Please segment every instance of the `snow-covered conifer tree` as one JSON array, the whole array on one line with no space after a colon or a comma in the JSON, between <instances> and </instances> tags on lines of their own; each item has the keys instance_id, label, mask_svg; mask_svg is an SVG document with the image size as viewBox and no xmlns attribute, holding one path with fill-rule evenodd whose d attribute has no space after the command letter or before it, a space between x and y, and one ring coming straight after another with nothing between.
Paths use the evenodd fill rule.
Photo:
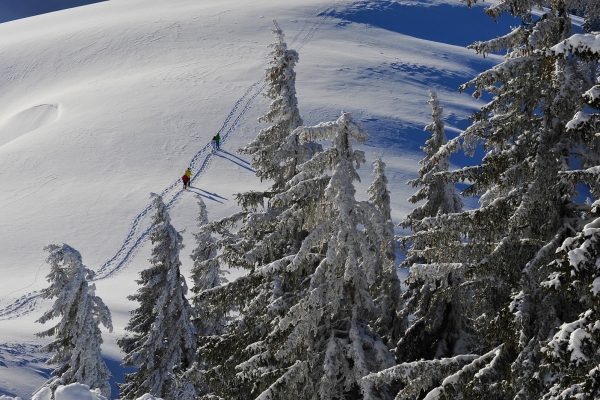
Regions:
<instances>
[{"instance_id":1,"label":"snow-covered conifer tree","mask_svg":"<svg viewBox=\"0 0 600 400\"><path fill-rule=\"evenodd\" d=\"M150 238L153 245L150 261L151 267L141 272L137 283L142 286L135 295L128 296L130 300L139 302L139 307L131 312L132 316L125 329L134 335L122 337L118 342L125 354L123 365L137 367L137 371L125 375L125 383L119 385L123 399L134 399L146 393L165 398L174 398L181 386L188 387L184 382L179 382L176 376L184 371L191 365L195 358L196 342L192 321L195 314L193 309L186 298L187 288L184 277L180 274L180 265L179 254L182 247L182 237L171 224L167 209L160 195L151 194L155 211Z\"/></svg>"},{"instance_id":2,"label":"snow-covered conifer tree","mask_svg":"<svg viewBox=\"0 0 600 400\"><path fill-rule=\"evenodd\" d=\"M406 281L407 289L403 295L404 306L400 314L403 335L395 350L397 358L407 362L424 358L449 356L460 352L468 337L466 325L460 311L468 302L456 291L463 280L461 276L451 272L443 273L431 280L422 278L419 264L428 259L422 256L427 245L420 242L421 233L402 237L400 241L407 253L406 257L401 266L410 267L415 264ZM419 177L406 183L421 188L408 199L411 203L424 202L408 214L399 226L423 231L428 229L427 225L419 224L426 218L462 212L462 202L453 184L440 174L449 171L449 154L436 154L448 141L444 131L443 110L435 92L431 91L429 103L432 109L432 122L424 128L432 133L423 148L426 157L419 162L424 166L419 170ZM453 232L446 232L443 237L444 243L460 244L460 236ZM413 322L408 327L408 318L412 314Z\"/></svg>"},{"instance_id":3,"label":"snow-covered conifer tree","mask_svg":"<svg viewBox=\"0 0 600 400\"><path fill-rule=\"evenodd\" d=\"M598 139L580 126L595 119L584 112L588 100L596 97L593 86L597 77L598 52L594 50L595 35L569 37L573 34L569 10L578 7L577 3L560 1L545 3L542 18L532 20L530 13L537 2L526 0L506 0L487 7L486 12L495 19L506 11L524 19L524 24L505 36L469 46L480 53L507 51L504 61L462 86L461 91L474 86L476 98L488 90L494 98L474 115L472 125L457 138L442 146L435 155L438 159L461 147L472 154L476 145L482 142L487 153L480 164L439 174L450 182L466 181L471 184L462 194L479 197L480 207L476 210L432 216L417 223L415 236L422 248L417 255L423 260L410 272L431 283L452 274L464 280L460 284L469 305L461 314L472 321L473 330L463 354L437 362L430 359L403 364L367 378L374 383L402 380L406 383L398 398L406 398L423 390L431 399L468 398L554 399L585 398L595 383L595 367L583 361L593 340L585 330L596 317L585 315L591 297L572 298L570 292L573 287L567 279L560 286L558 272L566 270L567 263L554 262L557 247L575 273L574 281L579 279L577 270L593 261L568 257L584 253L575 250L594 234L592 229L581 229L589 220L589 205L579 203L572 165L598 165ZM411 372L422 370L428 364L433 379L411 379ZM429 297L443 296L447 288L430 285ZM596 183L589 180L590 192L597 197ZM445 239L459 234L462 240L449 242ZM428 319L425 326L436 321ZM582 232L571 239L574 232Z\"/></svg>"},{"instance_id":4,"label":"snow-covered conifer tree","mask_svg":"<svg viewBox=\"0 0 600 400\"><path fill-rule=\"evenodd\" d=\"M392 364L393 360L381 338L371 328L376 312L370 288L377 279L376 251L366 234L358 226L364 224L375 207L355 200L354 181L359 179L354 166L364 162L364 152L352 150L352 140L364 142L367 134L354 123L350 114L344 112L337 121L297 129L301 140L332 140L332 146L301 165L301 171L290 183L290 190L275 196L274 201L285 204L301 194L313 198L313 226L297 254L286 259L286 270L305 269L309 266L305 289L298 293L298 298L263 343L268 343L274 338L284 337L277 347L265 348L257 347L255 356L237 367L242 375L253 379L260 370L264 356L288 365L280 375L258 398L269 399L293 396L303 399L319 398L324 399L349 398L378 399L386 396L385 388L376 388L370 382L360 380L363 376ZM312 182L325 174L329 170L333 171L328 184L321 193L310 190Z\"/></svg>"},{"instance_id":5,"label":"snow-covered conifer tree","mask_svg":"<svg viewBox=\"0 0 600 400\"><path fill-rule=\"evenodd\" d=\"M242 265L251 270L249 274L226 285L200 294L217 304L234 304L240 315L228 325L226 332L203 345L214 367L204 375L221 384L213 394L232 399L270 399L291 397L331 399L346 396L361 398L387 398L386 387L375 388L369 382L361 383L360 378L370 372L379 370L394 363L385 343L373 329L381 314L373 299L374 295L384 297L387 286L381 284L383 271L393 271L393 253L389 250L393 238L388 220L373 203L355 201L353 181L358 178L354 165L364 162L364 153L352 150L351 140L363 141L366 133L355 124L349 114L343 113L339 120L310 128L299 128L296 133L301 141L332 139L332 147L315 155L308 161L298 166L299 172L288 184L287 189L269 199L268 210L263 213L246 213L244 227L234 234L222 228L233 223L239 215L212 224L222 236L223 257L231 265ZM381 193L384 177L373 188L373 193ZM383 211L388 207L385 197L376 201ZM251 242L257 247L244 247Z\"/></svg>"},{"instance_id":6,"label":"snow-covered conifer tree","mask_svg":"<svg viewBox=\"0 0 600 400\"><path fill-rule=\"evenodd\" d=\"M305 279L305 270L285 271L286 260L297 252L307 232L305 226L312 217L311 198L298 198L293 202L283 205L274 203L273 196L287 189L288 181L297 171L298 165L320 150L321 146L312 142L300 143L293 130L302 123L298 110L295 94L295 74L293 69L297 60L297 52L287 49L280 27L275 22L276 43L272 44L271 60L266 72L267 96L273 100L267 113L259 121L273 123L270 127L263 129L254 141L240 151L252 155L257 176L261 179L270 179L274 182L268 192L254 191L238 194L237 199L242 211L230 217L209 224L203 229L212 231L219 239L215 245L223 251L218 257L220 262L235 268L246 268L250 274L227 285L199 292L195 300L209 306L214 315L230 315L226 328L217 336L200 338L199 350L206 361L206 370L198 374L205 382L198 382L198 387L212 387L224 398L242 398L262 387L255 382L238 379L236 367L242 359L256 350L256 344L267 337L270 329L292 304ZM261 374L263 384L268 386L278 375L277 369L269 368ZM313 190L322 190L327 184L328 178L313 181ZM266 268L267 265L277 265L277 268Z\"/></svg>"},{"instance_id":7,"label":"snow-covered conifer tree","mask_svg":"<svg viewBox=\"0 0 600 400\"><path fill-rule=\"evenodd\" d=\"M208 227L208 215L205 204L201 198L198 198L199 214L196 220L199 232L194 234L197 245L191 255L194 264L191 271L194 284L191 290L196 294L213 288L219 286L227 281L224 276L224 272L219 267L219 263L217 257L217 252L216 243ZM202 302L198 297L194 297L194 305L197 315L195 320L196 334L201 336L212 335L222 332L225 323L223 315L215 315L210 308L210 304Z\"/></svg>"},{"instance_id":8,"label":"snow-covered conifer tree","mask_svg":"<svg viewBox=\"0 0 600 400\"><path fill-rule=\"evenodd\" d=\"M385 174L385 164L377 154L373 163L373 173L375 177L367 192L369 196L369 202L378 213L372 213L366 221L365 228L365 233L374 246L377 265L376 296L375 300L380 310L380 314L376 324L378 332L384 339L389 347L395 345L403 329L398 313L401 294L400 281L397 274L396 261L396 245L393 226L391 219L390 193L387 187L388 180ZM369 206L364 209L369 210Z\"/></svg>"},{"instance_id":9,"label":"snow-covered conifer tree","mask_svg":"<svg viewBox=\"0 0 600 400\"><path fill-rule=\"evenodd\" d=\"M429 103L432 109L432 122L426 126L425 130L430 131L431 135L422 149L426 155L419 163L423 165L419 172L419 177L408 182L412 187L421 187L418 191L408 199L412 204L424 200L423 204L417 207L407 215L400 225L405 228L411 227L414 221L419 221L424 218L442 214L453 213L462 211L462 201L453 184L446 181L444 177L436 174L448 171L449 167L449 155L445 153L441 155L437 154L440 148L448 142L444 131L443 110L435 92L431 90Z\"/></svg>"},{"instance_id":10,"label":"snow-covered conifer tree","mask_svg":"<svg viewBox=\"0 0 600 400\"><path fill-rule=\"evenodd\" d=\"M195 294L193 301L196 316L194 324L198 338L222 334L226 325L226 319L225 312L228 311L227 307L215 307L200 294L204 291L219 287L222 283L227 282L223 272L219 267L219 262L217 258L217 244L211 233L206 206L202 199L198 197L199 214L196 219L199 232L194 234L197 244L191 255L194 265L191 271L194 284L191 290ZM209 382L203 381L202 372L211 367L206 362L203 347L199 346L195 363L185 372L185 378L195 386L193 396L210 392L212 386Z\"/></svg>"},{"instance_id":11,"label":"snow-covered conifer tree","mask_svg":"<svg viewBox=\"0 0 600 400\"><path fill-rule=\"evenodd\" d=\"M587 184L591 195L596 201L592 204L579 205L582 210L580 224L571 221L570 227L576 230L556 251L556 256L545 271L550 271L546 280L540 284L554 304L563 305L556 314L555 331L542 343L541 352L544 357L540 368L548 383L543 392L543 399L590 398L600 398L600 355L597 350L600 346L600 300L599 296L600 288L600 190L600 142L597 131L600 118L600 82L597 78L596 84L582 95L584 106L566 125L568 135L579 140L578 145L581 152L581 165L579 170L562 172L562 178L576 186L578 181ZM575 35L552 48L552 53L559 57L569 57L596 64L600 56L600 47L597 43L599 35L595 34ZM598 9L594 21L598 21ZM588 7L586 15L590 14Z\"/></svg>"},{"instance_id":12,"label":"snow-covered conifer tree","mask_svg":"<svg viewBox=\"0 0 600 400\"><path fill-rule=\"evenodd\" d=\"M57 366L51 374L55 376L43 385L54 390L59 386L78 382L100 390L103 396L110 397L110 386L108 382L110 372L101 356L102 339L99 323L112 331L111 317L110 312L101 299L94 294L95 286L88 283L94 276L94 272L83 265L80 253L66 244L61 245L52 244L45 247L49 254L47 261L52 267L47 279L52 285L42 290L42 297L49 299L57 298L51 309L43 314L36 322L43 323L61 316L60 323L47 330L36 335L40 337L54 336L53 341L40 350L46 352L55 352L47 363Z\"/></svg>"},{"instance_id":13,"label":"snow-covered conifer tree","mask_svg":"<svg viewBox=\"0 0 600 400\"><path fill-rule=\"evenodd\" d=\"M293 130L302 124L297 102L295 85L296 75L294 68L298 60L298 53L294 50L288 49L285 40L285 36L276 21L273 21L275 27L272 31L277 41L270 45L271 50L269 66L265 71L265 78L267 85L265 96L272 100L268 112L263 116L259 118L259 122L270 123L270 126L260 131L255 139L239 152L252 155L252 167L256 170L256 174L261 180L268 179L273 181L272 187L273 191L280 191L285 187L289 179L295 175L297 164L308 157L314 150L310 145L300 146L296 136L292 134Z\"/></svg>"},{"instance_id":14,"label":"snow-covered conifer tree","mask_svg":"<svg viewBox=\"0 0 600 400\"><path fill-rule=\"evenodd\" d=\"M549 383L545 393L539 398L548 399L585 398L594 399L600 397L600 328L600 269L598 265L600 256L600 201L596 201L592 208L591 216L595 217L592 221L584 226L575 236L567 238L557 252L558 258L552 262L553 271L542 285L554 297L556 302L561 301L570 305L562 308L569 312L561 316L562 323L549 339L542 343L541 352L544 356L540 371Z\"/></svg>"}]
</instances>

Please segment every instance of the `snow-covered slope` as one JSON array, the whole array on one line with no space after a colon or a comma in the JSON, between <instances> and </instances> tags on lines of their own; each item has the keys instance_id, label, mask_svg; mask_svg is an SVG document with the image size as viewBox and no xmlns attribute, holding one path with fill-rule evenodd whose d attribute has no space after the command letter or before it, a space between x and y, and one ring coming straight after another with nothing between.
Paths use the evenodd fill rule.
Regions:
<instances>
[{"instance_id":1,"label":"snow-covered slope","mask_svg":"<svg viewBox=\"0 0 600 400\"><path fill-rule=\"evenodd\" d=\"M467 94L458 94L457 86L498 61L497 55L485 60L463 47L469 42L506 33L511 20L493 24L478 6L470 9L456 2L399 2L393 1L257 0L248 3L237 0L114 0L0 24L0 302L0 394L27 396L44 381L48 370L41 363L45 357L33 351L40 342L32 334L44 328L34 322L49 303L40 301L35 292L46 285L45 244L65 242L81 252L85 265L99 272L97 293L112 310L115 332L105 334L104 353L116 376L120 357L116 343L134 306L125 296L136 291L137 272L146 267L150 249L145 240L151 192L161 193L169 204L174 225L185 232L183 241L191 246L197 209L195 196L203 196L211 219L227 216L237 209L234 193L268 185L255 177L246 157L238 155L235 150L251 140L262 126L255 121L268 107L261 94L272 19L276 19L286 34L289 47L298 50L297 87L300 109L306 125L337 118L341 110L349 111L372 132L365 148L371 161L375 152L383 156L391 184L394 221L398 221L412 207L405 200L412 191L404 183L416 174L421 146L428 135L421 130L430 119L428 88L436 89L444 109L449 136L466 126L466 118L479 104ZM190 164L194 175L191 192L181 192L179 178ZM209 140L219 131L223 152L210 155ZM370 184L370 169L362 169L363 190ZM185 273L192 264L184 250L183 258ZM459 164L469 160L455 158Z\"/></svg>"}]
</instances>

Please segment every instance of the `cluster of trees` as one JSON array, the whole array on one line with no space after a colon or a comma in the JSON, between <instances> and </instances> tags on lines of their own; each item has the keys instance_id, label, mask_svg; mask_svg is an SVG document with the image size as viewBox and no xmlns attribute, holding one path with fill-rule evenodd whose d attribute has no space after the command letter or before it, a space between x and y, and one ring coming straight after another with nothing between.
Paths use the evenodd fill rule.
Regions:
<instances>
[{"instance_id":1,"label":"cluster of trees","mask_svg":"<svg viewBox=\"0 0 600 400\"><path fill-rule=\"evenodd\" d=\"M194 260L191 304L186 297L186 283L179 272L181 241L159 196L155 196L152 268L141 272L139 291L130 298L139 302L127 328L133 334L118 342L126 354L125 365L138 367L121 387L124 399L132 399L146 392L168 399L440 399L589 399L600 397L600 199L600 176L600 84L598 80L599 45L596 34L573 34L569 11L581 7L590 28L600 18L598 2L503 0L485 9L495 19L506 11L523 19L523 24L505 36L470 46L480 53L507 51L503 62L460 87L473 88L475 98L488 91L493 99L472 116L472 125L453 140L445 138L441 107L434 92L430 99L433 120L418 178L408 183L419 190L408 200L421 203L399 223L412 234L394 238L384 163L377 157L368 201L356 201L353 182L359 179L356 170L365 160L363 152L353 149L353 142L364 143L367 133L345 112L337 120L303 127L296 101L294 68L299 55L287 47L278 25L266 75L271 106L261 121L270 125L240 152L251 155L257 176L273 182L268 191L239 193L240 213L209 223L202 203ZM111 326L107 312L83 277L93 273L81 266L81 257L69 247L50 246L53 284L45 293L45 297L62 296L41 321L63 314L62 323L42 335L57 335L48 350L56 349L55 383L64 384L73 379L101 389L106 375L102 367L88 374L77 363L77 337L85 320L89 334L99 338L98 323ZM479 144L487 151L480 164L449 171L449 156L462 148L470 155ZM402 291L396 272L396 245L407 254L401 265L411 269ZM469 185L460 195L477 197L481 206L465 211L454 185L460 181ZM224 286L220 267L247 268L248 274ZM542 17L532 18L532 8L543 6ZM100 354L95 346L88 354Z\"/></svg>"}]
</instances>

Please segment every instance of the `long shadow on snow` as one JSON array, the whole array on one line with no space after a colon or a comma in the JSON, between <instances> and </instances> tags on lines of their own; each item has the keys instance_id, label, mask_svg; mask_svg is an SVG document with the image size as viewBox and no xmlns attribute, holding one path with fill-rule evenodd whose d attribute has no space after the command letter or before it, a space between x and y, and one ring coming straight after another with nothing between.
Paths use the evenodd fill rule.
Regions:
<instances>
[{"instance_id":1,"label":"long shadow on snow","mask_svg":"<svg viewBox=\"0 0 600 400\"><path fill-rule=\"evenodd\" d=\"M407 151L422 155L421 147L425 145L425 141L431 136L431 132L424 130L424 126L419 126L412 124L406 124L400 120L389 118L368 118L361 121L365 129L369 130L371 134L367 139L367 146L373 146L380 149L385 149L399 154ZM466 156L461 149L450 157L451 164L461 167L475 164L477 160L482 158L484 154L484 149L478 148L475 153L474 157ZM448 115L444 114L444 120L446 123L450 122L457 128L462 130L468 128L468 120L459 118L452 114ZM449 139L456 137L457 134L446 128L445 133ZM424 102L423 108L430 107ZM415 164L415 172L420 167Z\"/></svg>"},{"instance_id":2,"label":"long shadow on snow","mask_svg":"<svg viewBox=\"0 0 600 400\"><path fill-rule=\"evenodd\" d=\"M510 26L520 26L521 20L505 14L495 22L486 14L481 6L476 6L469 8L465 5L454 6L446 4L433 5L424 3L409 5L386 1L378 2L362 2L355 4L344 10L330 11L329 16L341 19L345 21L365 24L417 38L464 47L469 45L476 41L483 41L505 35L510 32ZM479 36L474 36L473 32L478 32Z\"/></svg>"},{"instance_id":3,"label":"long shadow on snow","mask_svg":"<svg viewBox=\"0 0 600 400\"><path fill-rule=\"evenodd\" d=\"M214 201L219 203L224 204L223 202L209 195L204 194L199 190L202 190L191 186L190 187L189 191L197 195L198 196ZM195 190L192 189L197 189Z\"/></svg>"},{"instance_id":4,"label":"long shadow on snow","mask_svg":"<svg viewBox=\"0 0 600 400\"><path fill-rule=\"evenodd\" d=\"M111 388L111 398L117 399L120 392L117 386L117 383L125 383L124 375L132 373L136 371L137 369L133 367L123 367L121 364L123 360L116 360L108 358L103 358L111 374L109 381Z\"/></svg>"},{"instance_id":5,"label":"long shadow on snow","mask_svg":"<svg viewBox=\"0 0 600 400\"><path fill-rule=\"evenodd\" d=\"M215 155L226 160L230 161L239 166L253 173L257 172L256 171L244 164L246 161L243 163L241 163L235 160L234 158L228 157L217 152ZM236 158L238 157L233 156Z\"/></svg>"}]
</instances>

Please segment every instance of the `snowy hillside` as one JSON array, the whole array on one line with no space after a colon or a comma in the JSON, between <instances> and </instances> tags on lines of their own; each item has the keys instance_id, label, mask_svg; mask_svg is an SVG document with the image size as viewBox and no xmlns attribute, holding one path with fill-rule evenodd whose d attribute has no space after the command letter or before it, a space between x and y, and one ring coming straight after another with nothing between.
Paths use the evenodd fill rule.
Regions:
<instances>
[{"instance_id":1,"label":"snowy hillside","mask_svg":"<svg viewBox=\"0 0 600 400\"><path fill-rule=\"evenodd\" d=\"M388 166L394 223L412 208L405 200L413 192L404 183L416 175L421 146L427 136L422 127L431 120L427 89L436 89L445 111L446 130L450 136L466 126L466 119L481 103L457 91L458 86L501 59L497 55L484 59L463 47L473 41L506 33L513 21L500 19L495 25L478 6L471 9L456 2L339 1L301 0L241 2L237 0L112 0L0 24L0 267L0 394L27 397L47 379L48 367L42 364L45 356L34 351L41 342L32 335L44 328L34 322L50 303L39 301L36 292L47 285L44 245L65 242L82 253L84 265L98 272L97 292L113 313L114 332L104 334L104 354L117 382L122 382L118 365L122 357L116 345L134 305L125 298L136 291L137 273L148 265L149 247L145 241L149 220L150 192L161 193L168 203L175 228L185 230L183 242L191 245L197 208L195 195L204 198L211 219L224 217L237 210L234 194L267 185L254 177L248 158L235 151L253 139L262 126L255 121L269 106L261 94L273 19L278 21L291 48L298 50L297 87L300 111L306 125L336 119L342 110L349 112L371 132L365 147L368 167L378 152ZM190 164L194 173L191 192L181 192L179 177ZM364 179L358 195L364 197L372 175L369 167L359 171ZM211 156L209 141L220 132L223 151ZM191 263L184 248L182 259L186 276ZM460 156L452 161L464 165L470 161Z\"/></svg>"}]
</instances>

